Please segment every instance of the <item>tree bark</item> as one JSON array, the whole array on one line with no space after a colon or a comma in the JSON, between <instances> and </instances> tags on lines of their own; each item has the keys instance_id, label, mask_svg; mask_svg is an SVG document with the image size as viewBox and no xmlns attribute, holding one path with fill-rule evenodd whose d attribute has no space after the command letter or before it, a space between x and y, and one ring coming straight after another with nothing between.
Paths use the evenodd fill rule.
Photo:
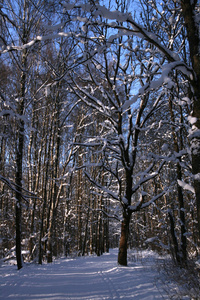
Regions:
<instances>
[{"instance_id":1,"label":"tree bark","mask_svg":"<svg viewBox=\"0 0 200 300\"><path fill-rule=\"evenodd\" d=\"M59 173L59 166L60 150L61 140L60 133L61 135L60 128L60 112L61 108L60 103L60 97L59 92L57 92L56 97L55 110L56 108L55 123L54 133L55 139L55 154L52 158L51 161L53 168L54 166L53 174L54 184L53 182L53 187L52 204L50 210L50 216L47 246L47 261L48 263L52 262L52 255L57 256L57 248L55 236L56 232L56 220L57 208L58 198L57 200L58 192L58 187L57 180Z\"/></svg>"},{"instance_id":2,"label":"tree bark","mask_svg":"<svg viewBox=\"0 0 200 300\"><path fill-rule=\"evenodd\" d=\"M16 176L15 181L17 186L16 197L16 204L15 208L16 212L16 256L18 269L22 269L22 265L21 244L21 217L22 211L21 207L22 195L22 178L23 180L22 171L23 157L24 137L24 122L20 120L19 124L20 123L18 131L18 142L16 154ZM24 100L22 97L20 111L21 111L21 115L23 114Z\"/></svg>"},{"instance_id":3,"label":"tree bark","mask_svg":"<svg viewBox=\"0 0 200 300\"><path fill-rule=\"evenodd\" d=\"M50 135L50 139L48 147L47 154L46 151L44 155L45 165L45 172L43 180L42 188L43 192L43 196L42 211L40 221L40 226L39 243L39 248L38 263L41 264L42 264L43 252L42 240L44 231L44 222L45 212L47 204L47 186L49 169L50 155L51 133ZM52 132L52 128L50 128L50 133ZM51 124L52 126L52 123Z\"/></svg>"},{"instance_id":4,"label":"tree bark","mask_svg":"<svg viewBox=\"0 0 200 300\"><path fill-rule=\"evenodd\" d=\"M181 6L184 19L187 31L188 41L189 41L190 57L192 64L193 69L195 73L195 76L191 82L194 92L193 107L192 118L193 116L196 120L192 127L192 131L190 135L191 143L192 167L194 178L194 186L196 198L197 216L198 223L199 243L200 246L200 49L199 25L195 18L195 7L197 4L197 0L191 1L185 0L181 0Z\"/></svg>"},{"instance_id":5,"label":"tree bark","mask_svg":"<svg viewBox=\"0 0 200 300\"><path fill-rule=\"evenodd\" d=\"M185 235L186 231L185 208L184 210L184 197L183 193L182 188L178 183L177 185L177 189L179 208L179 213L181 228L181 243L179 256L179 260L177 260L178 263L182 263L185 264L187 260L187 240ZM182 129L180 129L180 133L179 142L178 144L178 137L175 130L174 126L172 126L172 133L174 145L174 149L178 154L180 150L183 150L182 131ZM181 181L182 177L181 158L178 158L179 162L177 163L176 168L177 179ZM172 124L175 124L175 119L173 110L172 105L172 100L170 96L169 101L169 106ZM183 121L182 110L180 106L180 122L182 125ZM170 217L170 221L172 225L172 223L171 216ZM173 241L175 240L173 236L172 235ZM170 233L173 233L172 229Z\"/></svg>"},{"instance_id":6,"label":"tree bark","mask_svg":"<svg viewBox=\"0 0 200 300\"><path fill-rule=\"evenodd\" d=\"M170 221L170 230L173 242L174 250L174 254L172 250L173 256L175 255L175 257L176 261L179 265L181 261L180 258L180 256L178 244L177 238L175 232L175 228L174 219L171 212L168 212L169 217Z\"/></svg>"},{"instance_id":7,"label":"tree bark","mask_svg":"<svg viewBox=\"0 0 200 300\"><path fill-rule=\"evenodd\" d=\"M129 227L131 214L125 210L124 209L123 215L123 219L121 225L121 233L119 247L118 259L118 263L123 266L127 266L127 249L128 245Z\"/></svg>"},{"instance_id":8,"label":"tree bark","mask_svg":"<svg viewBox=\"0 0 200 300\"><path fill-rule=\"evenodd\" d=\"M21 269L23 265L22 255L21 250L21 223L22 207L21 209L22 203L21 205L22 199L22 195L23 165L23 159L24 137L24 122L21 118L19 121L18 132L18 137L16 149L16 170L15 181L17 186L16 197L16 204L15 208L16 214L16 255L17 265L18 269ZM18 109L18 114L22 117L24 113L25 97L26 76L26 72L22 72L21 77L20 84L21 82L20 91L20 99ZM22 54L22 65L26 70L27 60L27 52L25 49Z\"/></svg>"}]
</instances>

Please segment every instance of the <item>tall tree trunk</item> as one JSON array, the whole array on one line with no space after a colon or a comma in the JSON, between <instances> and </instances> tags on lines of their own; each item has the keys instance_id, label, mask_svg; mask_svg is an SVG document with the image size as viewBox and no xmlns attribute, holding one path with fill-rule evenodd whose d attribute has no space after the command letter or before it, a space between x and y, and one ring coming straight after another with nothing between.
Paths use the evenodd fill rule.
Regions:
<instances>
[{"instance_id":1,"label":"tall tree trunk","mask_svg":"<svg viewBox=\"0 0 200 300\"><path fill-rule=\"evenodd\" d=\"M174 260L179 264L181 261L179 250L178 241L176 236L175 229L174 219L172 214L170 210L168 213L170 221L170 230L173 243L174 251L172 250L173 257L175 256Z\"/></svg>"},{"instance_id":2,"label":"tall tree trunk","mask_svg":"<svg viewBox=\"0 0 200 300\"><path fill-rule=\"evenodd\" d=\"M121 233L119 246L118 261L119 264L125 266L127 266L127 252L128 242L129 230L129 226L130 222L131 214L124 209L123 214L123 219L121 225Z\"/></svg>"},{"instance_id":3,"label":"tall tree trunk","mask_svg":"<svg viewBox=\"0 0 200 300\"><path fill-rule=\"evenodd\" d=\"M102 237L101 235L102 223L102 219L101 212L99 212L97 220L97 230L96 245L96 252L97 256L100 256L101 254L101 241Z\"/></svg>"},{"instance_id":4,"label":"tall tree trunk","mask_svg":"<svg viewBox=\"0 0 200 300\"><path fill-rule=\"evenodd\" d=\"M3 177L4 175L5 177L5 167L6 153L5 148L6 150L6 141L4 137L4 135L1 139L0 152L0 171ZM0 182L0 211L1 209L3 213L4 207L4 196L3 198L4 192L4 187L5 187L4 183ZM4 130L5 132L5 129Z\"/></svg>"},{"instance_id":5,"label":"tall tree trunk","mask_svg":"<svg viewBox=\"0 0 200 300\"><path fill-rule=\"evenodd\" d=\"M109 218L106 218L104 226L104 235L105 249L104 252L105 250L108 254L110 246L109 237Z\"/></svg>"},{"instance_id":6,"label":"tall tree trunk","mask_svg":"<svg viewBox=\"0 0 200 300\"><path fill-rule=\"evenodd\" d=\"M180 259L176 261L179 263L186 263L187 257L187 241L185 233L186 233L186 224L185 217L184 202L184 198L182 188L178 183L177 185L178 197L179 209L179 213L181 228L181 242L180 251L179 256L180 254ZM178 153L180 152L179 151L183 149L182 132L182 130L180 130L179 144L178 143L178 139L174 126L172 126L172 133L174 145L174 150ZM182 179L181 158L179 158L179 161L176 166L177 179L181 181ZM169 106L172 124L175 124L175 119L173 110L172 105L172 100L170 96L169 101ZM182 125L183 119L181 106L180 109L180 122ZM173 240L174 242L174 238L172 236ZM170 216L170 220L171 222L171 218ZM172 234L172 229L171 232Z\"/></svg>"},{"instance_id":7,"label":"tall tree trunk","mask_svg":"<svg viewBox=\"0 0 200 300\"><path fill-rule=\"evenodd\" d=\"M34 165L32 156L33 156L32 150L33 148L33 141L37 139L34 139L34 132L35 131L31 130L29 138L28 152L27 154L28 174L28 188L30 192L36 192L37 194L37 190L35 189L36 183L35 181L36 177L36 173L34 169L35 167ZM30 214L30 224L31 222L30 231L30 236L28 245L29 253L29 259L32 260L33 258L34 239L35 219L35 213L36 203L36 199L30 199L30 207L31 205ZM31 127L34 127L35 119L35 102L33 102L33 113L31 123ZM35 150L36 152L36 147Z\"/></svg>"},{"instance_id":8,"label":"tall tree trunk","mask_svg":"<svg viewBox=\"0 0 200 300\"><path fill-rule=\"evenodd\" d=\"M198 223L199 243L200 247L200 45L199 24L196 20L196 16L195 7L197 4L197 0L191 1L185 0L181 0L181 6L183 15L186 26L188 39L189 43L190 55L191 60L193 69L195 73L195 76L191 82L193 86L194 96L192 117L194 117L195 122L193 123L191 135L190 134L191 142L192 167L194 178L194 186L196 198L197 216Z\"/></svg>"},{"instance_id":9,"label":"tall tree trunk","mask_svg":"<svg viewBox=\"0 0 200 300\"><path fill-rule=\"evenodd\" d=\"M93 204L91 205L90 216L90 233L89 242L90 254L93 254L93 217L94 217L92 209L93 208Z\"/></svg>"},{"instance_id":10,"label":"tall tree trunk","mask_svg":"<svg viewBox=\"0 0 200 300\"><path fill-rule=\"evenodd\" d=\"M18 137L16 153L16 171L15 182L17 186L16 197L16 203L15 207L16 213L16 256L18 269L22 269L22 265L21 244L21 222L22 206L21 201L22 203L22 181L23 177L22 172L23 157L24 137L24 123L21 119L19 122ZM22 115L23 114L24 104L24 100L22 96L20 108L21 114ZM23 74L22 79L24 76Z\"/></svg>"},{"instance_id":11,"label":"tall tree trunk","mask_svg":"<svg viewBox=\"0 0 200 300\"><path fill-rule=\"evenodd\" d=\"M52 262L52 255L57 255L57 248L55 244L56 242L55 237L56 217L58 201L59 199L57 198L58 194L58 187L57 180L59 172L59 166L60 150L61 140L60 133L61 135L60 128L60 109L61 107L59 102L60 100L59 92L57 92L56 97L55 110L56 108L55 125L54 131L55 143L55 155L51 158L52 164L53 169L54 167L53 174L53 187L52 204L50 210L50 214L49 229L48 233L47 252L48 250L47 256L47 260L48 262Z\"/></svg>"},{"instance_id":12,"label":"tall tree trunk","mask_svg":"<svg viewBox=\"0 0 200 300\"><path fill-rule=\"evenodd\" d=\"M89 207L88 207L86 219L85 230L84 234L83 247L82 252L82 256L84 256L86 251L87 251L87 247L88 231L88 227L89 217L90 211ZM89 205L90 207L90 202Z\"/></svg>"},{"instance_id":13,"label":"tall tree trunk","mask_svg":"<svg viewBox=\"0 0 200 300\"><path fill-rule=\"evenodd\" d=\"M22 191L23 169L23 159L24 137L24 122L22 118L19 120L18 131L18 137L16 149L16 170L15 181L17 186L16 197L16 203L15 207L16 215L16 256L18 269L21 269L23 264L22 260L21 247L21 239L22 205ZM20 98L18 106L18 114L22 117L24 113L25 99L26 77L26 72L23 71L21 75L21 79L20 94ZM24 69L25 70L26 70L27 60L27 50L25 49L22 54L22 65ZM24 34L25 36L25 31Z\"/></svg>"},{"instance_id":14,"label":"tall tree trunk","mask_svg":"<svg viewBox=\"0 0 200 300\"><path fill-rule=\"evenodd\" d=\"M45 172L44 174L42 187L43 195L42 211L40 223L39 245L39 252L38 263L41 264L42 264L43 254L43 248L42 241L44 230L44 222L45 212L47 204L47 187L49 174L49 170L50 166L49 167L50 159L51 146L52 136L52 126L53 121L51 119L50 128L50 136L47 135L45 141L45 151L44 155L45 167ZM48 126L48 120L44 120L43 124L43 137L44 139L45 134L45 130L44 128L47 128ZM42 148L41 150L40 153L41 154L42 152ZM41 148L43 147L43 145L41 145ZM46 141L49 140L49 142ZM48 143L48 147L47 145Z\"/></svg>"},{"instance_id":15,"label":"tall tree trunk","mask_svg":"<svg viewBox=\"0 0 200 300\"><path fill-rule=\"evenodd\" d=\"M96 248L96 252L97 256L100 256L102 253L102 214L101 210L103 207L102 202L103 198L102 194L99 198L98 208L100 209L99 214L98 212L97 223L97 233Z\"/></svg>"}]
</instances>

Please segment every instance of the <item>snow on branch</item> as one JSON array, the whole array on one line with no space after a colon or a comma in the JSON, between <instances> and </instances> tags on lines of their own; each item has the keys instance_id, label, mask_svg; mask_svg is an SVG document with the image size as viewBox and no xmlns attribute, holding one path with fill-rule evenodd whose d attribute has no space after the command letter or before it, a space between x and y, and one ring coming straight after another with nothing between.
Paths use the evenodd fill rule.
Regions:
<instances>
[{"instance_id":1,"label":"snow on branch","mask_svg":"<svg viewBox=\"0 0 200 300\"><path fill-rule=\"evenodd\" d=\"M181 187L185 190L187 190L195 194L195 191L193 187L187 183L183 182L185 181L177 180L179 186Z\"/></svg>"},{"instance_id":2,"label":"snow on branch","mask_svg":"<svg viewBox=\"0 0 200 300\"><path fill-rule=\"evenodd\" d=\"M92 178L90 176L85 170L84 173L91 183L92 183L97 187L107 194L113 198L118 201L120 201L118 195L111 191L106 188L100 184Z\"/></svg>"},{"instance_id":3,"label":"snow on branch","mask_svg":"<svg viewBox=\"0 0 200 300\"><path fill-rule=\"evenodd\" d=\"M24 201L28 202L27 198L34 198L41 199L33 193L27 190L22 187L20 187L24 192L28 194L29 195L24 195L18 190L19 186L16 184L12 182L8 179L4 177L1 174L0 177L0 181L2 181L4 183L14 192L20 193L21 196L23 200L26 200Z\"/></svg>"},{"instance_id":4,"label":"snow on branch","mask_svg":"<svg viewBox=\"0 0 200 300\"><path fill-rule=\"evenodd\" d=\"M118 36L117 34L111 39L124 35L136 35L141 38L143 38L148 41L152 44L156 46L167 58L170 62L176 61L180 61L180 58L178 54L168 49L168 48L161 44L157 37L154 33L148 31L143 27L136 22L135 22L130 13L123 13L119 11L112 11L103 6L97 4L93 5L89 4L78 4L80 5L73 4L75 5L69 4L64 4L65 10L69 10L77 8L82 9L92 14L93 17L96 18L100 16L106 18L104 19L112 20L116 20L116 22L126 22L132 25L132 31L130 28L126 28L117 24L113 22L106 24L111 26L110 27L118 29L119 31Z\"/></svg>"},{"instance_id":5,"label":"snow on branch","mask_svg":"<svg viewBox=\"0 0 200 300\"><path fill-rule=\"evenodd\" d=\"M74 81L73 81L79 91L84 94L84 96L88 98L88 100L89 98L91 102L94 103L95 106L97 110L99 110L103 112L105 111L105 106L99 99L92 95L84 89L83 89ZM84 100L86 98L81 97L80 94L77 93L77 96L82 99Z\"/></svg>"},{"instance_id":6,"label":"snow on branch","mask_svg":"<svg viewBox=\"0 0 200 300\"><path fill-rule=\"evenodd\" d=\"M154 203L154 202L160 198L167 192L168 188L165 188L162 192L152 198L147 202L144 203L145 199L145 193L141 193L140 198L140 199L136 205L130 205L128 208L131 213L138 211L141 209L143 209L149 206Z\"/></svg>"},{"instance_id":7,"label":"snow on branch","mask_svg":"<svg viewBox=\"0 0 200 300\"><path fill-rule=\"evenodd\" d=\"M149 172L152 168L154 164L154 163L150 166L148 170L145 171L147 172L143 172L141 177L137 184L132 188L132 194L133 194L145 183L150 180L155 178L160 172L165 163L165 160L163 160L158 168L156 172L152 172L150 175Z\"/></svg>"},{"instance_id":8,"label":"snow on branch","mask_svg":"<svg viewBox=\"0 0 200 300\"><path fill-rule=\"evenodd\" d=\"M140 88L138 94L137 94L130 100L126 101L122 107L121 107L124 111L128 109L132 104L136 102L138 98L151 91L159 88L166 84L170 84L169 83L170 80L171 82L170 75L174 69L175 71L175 69L180 71L186 76L191 79L192 79L192 70L187 66L186 66L184 62L179 61L175 61L164 65L162 68L162 72L160 78L157 79L150 82L149 82Z\"/></svg>"},{"instance_id":9,"label":"snow on branch","mask_svg":"<svg viewBox=\"0 0 200 300\"><path fill-rule=\"evenodd\" d=\"M162 192L152 198L152 199L147 202L142 204L141 209L145 208L152 204L158 199L160 198L167 192L168 188L166 187Z\"/></svg>"},{"instance_id":10,"label":"snow on branch","mask_svg":"<svg viewBox=\"0 0 200 300\"><path fill-rule=\"evenodd\" d=\"M0 52L0 55L8 52L15 51L20 51L31 47L37 43L43 41L56 39L62 37L74 37L79 38L83 37L79 34L77 34L77 35L72 32L60 32L56 33L53 33L42 36L38 36L31 41L25 44L16 46L14 45L9 45L5 47L4 46Z\"/></svg>"},{"instance_id":11,"label":"snow on branch","mask_svg":"<svg viewBox=\"0 0 200 300\"><path fill-rule=\"evenodd\" d=\"M72 84L68 83L71 89L76 95L79 99L89 107L97 111L104 116L107 116L110 121L113 122L115 122L114 121L109 111L103 103L95 97L93 96L85 90L83 89L72 79L73 82L76 88L76 89L74 87ZM78 91L76 90L77 89L78 89Z\"/></svg>"}]
</instances>

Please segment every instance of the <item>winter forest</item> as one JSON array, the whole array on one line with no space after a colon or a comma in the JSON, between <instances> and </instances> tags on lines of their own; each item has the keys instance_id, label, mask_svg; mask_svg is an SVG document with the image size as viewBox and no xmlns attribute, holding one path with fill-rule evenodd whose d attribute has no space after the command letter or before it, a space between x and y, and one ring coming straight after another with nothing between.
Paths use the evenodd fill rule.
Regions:
<instances>
[{"instance_id":1,"label":"winter forest","mask_svg":"<svg viewBox=\"0 0 200 300\"><path fill-rule=\"evenodd\" d=\"M97 1L1 0L0 5L0 233L0 259L6 260L15 255L18 270L23 267L23 262L49 263L61 256L85 256L94 253L98 256L118 246L118 264L124 266L128 264L127 249L151 249L160 254L168 254L175 263L186 268L189 261L198 258L200 249L200 34L199 30L200 16L200 3L196 0L102 0Z\"/></svg>"}]
</instances>

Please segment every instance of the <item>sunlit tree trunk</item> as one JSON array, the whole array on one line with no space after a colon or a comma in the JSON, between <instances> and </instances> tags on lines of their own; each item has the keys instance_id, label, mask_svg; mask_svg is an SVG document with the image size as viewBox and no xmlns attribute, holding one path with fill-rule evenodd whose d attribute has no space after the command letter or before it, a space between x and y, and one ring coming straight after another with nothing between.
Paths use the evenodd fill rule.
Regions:
<instances>
[{"instance_id":1,"label":"sunlit tree trunk","mask_svg":"<svg viewBox=\"0 0 200 300\"><path fill-rule=\"evenodd\" d=\"M127 266L127 253L128 243L129 231L129 227L131 215L128 211L124 210L123 213L123 219L121 223L121 233L119 245L118 262L120 265Z\"/></svg>"},{"instance_id":2,"label":"sunlit tree trunk","mask_svg":"<svg viewBox=\"0 0 200 300\"><path fill-rule=\"evenodd\" d=\"M119 245L118 262L120 265L127 266L127 250L128 246L129 228L131 218L131 214L132 214L128 207L130 204L131 206L132 188L132 168L126 170L126 199L127 203L123 205L123 219L121 223L121 233Z\"/></svg>"}]
</instances>

